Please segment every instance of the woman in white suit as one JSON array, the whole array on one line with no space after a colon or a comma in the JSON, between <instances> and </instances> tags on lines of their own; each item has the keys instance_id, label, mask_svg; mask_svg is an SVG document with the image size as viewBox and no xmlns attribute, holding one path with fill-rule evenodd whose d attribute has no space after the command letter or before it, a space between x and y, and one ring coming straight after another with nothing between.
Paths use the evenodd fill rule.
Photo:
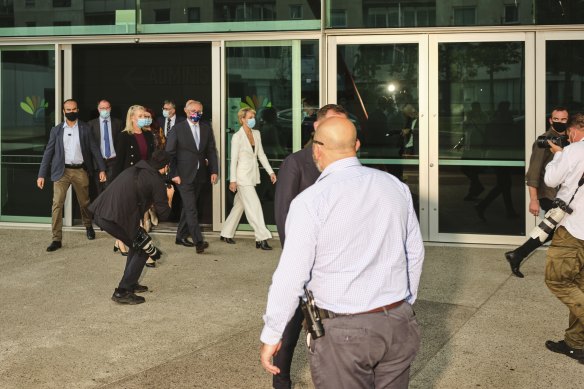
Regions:
<instances>
[{"instance_id":1,"label":"woman in white suit","mask_svg":"<svg viewBox=\"0 0 584 389\"><path fill-rule=\"evenodd\" d=\"M255 231L256 247L265 250L272 250L267 241L272 235L265 225L261 204L254 186L260 183L260 175L258 159L270 176L273 185L276 181L276 176L271 167L262 147L260 132L252 129L255 125L255 111L250 108L243 108L238 113L238 119L242 127L232 136L231 147L230 182L229 189L236 194L233 207L224 224L221 234L221 240L227 243L234 244L233 238L244 210L249 223Z\"/></svg>"}]
</instances>

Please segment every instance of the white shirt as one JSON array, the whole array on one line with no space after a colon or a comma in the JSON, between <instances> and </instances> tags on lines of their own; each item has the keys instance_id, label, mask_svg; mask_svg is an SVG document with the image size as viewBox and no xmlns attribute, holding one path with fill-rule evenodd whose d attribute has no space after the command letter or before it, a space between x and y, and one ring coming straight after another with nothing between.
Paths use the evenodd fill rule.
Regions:
<instances>
[{"instance_id":1,"label":"white shirt","mask_svg":"<svg viewBox=\"0 0 584 389\"><path fill-rule=\"evenodd\" d=\"M198 150L200 147L200 127L198 123L194 123L187 119L187 123L189 124L195 143ZM198 163L197 168L198 169L199 168L199 164Z\"/></svg>"},{"instance_id":2,"label":"white shirt","mask_svg":"<svg viewBox=\"0 0 584 389\"><path fill-rule=\"evenodd\" d=\"M410 304L415 301L422 269L424 250L419 224L415 214L409 188L390 174L361 165L357 158L351 157L334 162L325 169L315 184L303 191L292 201L286 222L286 242L270 287L261 340L265 344L274 344L278 342L287 323L297 307L305 285L313 292L317 306L338 313L360 313L406 299Z\"/></svg>"},{"instance_id":3,"label":"white shirt","mask_svg":"<svg viewBox=\"0 0 584 389\"><path fill-rule=\"evenodd\" d=\"M113 139L112 134L111 120L110 118L104 119L100 118L100 146L102 155L105 159L105 150L104 127L104 122L106 122L107 120L110 149L111 154L109 158L113 158L116 157L116 156Z\"/></svg>"},{"instance_id":4,"label":"white shirt","mask_svg":"<svg viewBox=\"0 0 584 389\"><path fill-rule=\"evenodd\" d=\"M554 187L561 185L556 197L568 203L578 188L578 181L581 179L584 172L584 139L564 148L563 151L556 152L553 159L546 167L544 179L547 186ZM573 209L572 214L566 214L559 224L564 226L573 237L584 241L584 184L577 192L569 207Z\"/></svg>"},{"instance_id":5,"label":"white shirt","mask_svg":"<svg viewBox=\"0 0 584 389\"><path fill-rule=\"evenodd\" d=\"M78 121L77 120L71 128L68 124L66 120L63 125L63 138L65 157L65 164L81 164L84 162L80 144Z\"/></svg>"}]
</instances>

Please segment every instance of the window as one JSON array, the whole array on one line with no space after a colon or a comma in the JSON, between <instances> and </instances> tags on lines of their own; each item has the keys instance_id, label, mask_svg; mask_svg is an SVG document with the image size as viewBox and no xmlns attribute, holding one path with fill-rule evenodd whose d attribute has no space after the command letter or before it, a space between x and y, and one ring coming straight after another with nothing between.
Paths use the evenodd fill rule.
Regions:
<instances>
[{"instance_id":1,"label":"window","mask_svg":"<svg viewBox=\"0 0 584 389\"><path fill-rule=\"evenodd\" d=\"M198 23L201 21L200 16L200 7L189 7L191 8L187 8L187 22L192 23Z\"/></svg>"},{"instance_id":2,"label":"window","mask_svg":"<svg viewBox=\"0 0 584 389\"><path fill-rule=\"evenodd\" d=\"M53 0L53 6L54 8L58 8L71 7L71 0Z\"/></svg>"},{"instance_id":3,"label":"window","mask_svg":"<svg viewBox=\"0 0 584 389\"><path fill-rule=\"evenodd\" d=\"M453 25L464 26L472 25L476 25L476 11L475 7L456 7L452 10L454 11L453 18Z\"/></svg>"},{"instance_id":4,"label":"window","mask_svg":"<svg viewBox=\"0 0 584 389\"><path fill-rule=\"evenodd\" d=\"M290 19L303 19L303 10L302 5L290 5Z\"/></svg>"},{"instance_id":5,"label":"window","mask_svg":"<svg viewBox=\"0 0 584 389\"><path fill-rule=\"evenodd\" d=\"M330 24L331 28L347 27L347 14L345 9L331 9L330 14L330 19L331 17Z\"/></svg>"},{"instance_id":6,"label":"window","mask_svg":"<svg viewBox=\"0 0 584 389\"><path fill-rule=\"evenodd\" d=\"M155 21L154 19L155 24L163 24L170 23L170 10L171 9L168 8L164 9L156 9L154 10L155 16Z\"/></svg>"},{"instance_id":7,"label":"window","mask_svg":"<svg viewBox=\"0 0 584 389\"><path fill-rule=\"evenodd\" d=\"M34 8L35 6L35 0L26 0L25 3L25 8Z\"/></svg>"},{"instance_id":8,"label":"window","mask_svg":"<svg viewBox=\"0 0 584 389\"><path fill-rule=\"evenodd\" d=\"M514 4L512 5L505 5L504 12L504 23L507 24L512 24L519 23L519 17L518 6Z\"/></svg>"},{"instance_id":9,"label":"window","mask_svg":"<svg viewBox=\"0 0 584 389\"><path fill-rule=\"evenodd\" d=\"M54 23L53 21L53 26L71 26L71 21L55 21Z\"/></svg>"}]
</instances>

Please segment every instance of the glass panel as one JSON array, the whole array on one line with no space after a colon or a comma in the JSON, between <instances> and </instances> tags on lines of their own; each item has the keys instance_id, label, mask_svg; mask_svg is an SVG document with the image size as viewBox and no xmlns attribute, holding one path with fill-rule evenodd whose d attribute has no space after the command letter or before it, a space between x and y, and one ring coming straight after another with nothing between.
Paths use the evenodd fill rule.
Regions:
<instances>
[{"instance_id":1,"label":"glass panel","mask_svg":"<svg viewBox=\"0 0 584 389\"><path fill-rule=\"evenodd\" d=\"M524 42L486 42L482 43L443 43L439 44L439 202L439 233L465 233L511 235L525 235L525 201L524 164L525 113Z\"/></svg>"},{"instance_id":2,"label":"glass panel","mask_svg":"<svg viewBox=\"0 0 584 389\"><path fill-rule=\"evenodd\" d=\"M350 119L356 124L361 145L359 156L364 164L389 172L408 184L412 192L417 212L418 208L419 168L419 138L418 105L419 100L418 69L419 57L417 44L387 44L373 45L338 45L337 50L337 102L349 112Z\"/></svg>"},{"instance_id":3,"label":"glass panel","mask_svg":"<svg viewBox=\"0 0 584 389\"><path fill-rule=\"evenodd\" d=\"M567 108L570 114L577 112L584 112L584 59L581 54L584 50L584 41L571 40L569 41L546 41L546 121L538 131L543 132L548 126L547 118L555 106L563 106Z\"/></svg>"},{"instance_id":4,"label":"glass panel","mask_svg":"<svg viewBox=\"0 0 584 389\"><path fill-rule=\"evenodd\" d=\"M462 26L492 26L512 24L530 25L579 24L584 23L584 3L576 1L551 1L547 0L513 1L506 0L486 1L471 0L443 1L413 0L409 1L397 0L376 1L372 0L328 0L327 5L327 28L369 28Z\"/></svg>"},{"instance_id":5,"label":"glass panel","mask_svg":"<svg viewBox=\"0 0 584 389\"><path fill-rule=\"evenodd\" d=\"M261 132L263 148L276 175L281 161L294 150L293 144L300 145L300 129L311 128L315 118L309 113L315 112L319 100L318 41L287 41L285 42L230 42L226 50L227 108L227 124L225 164L226 168L225 186L226 200L226 215L232 209L234 195L229 190L231 138L240 128L237 118L237 113L241 107L250 106L256 110L256 128ZM275 224L273 199L275 189L265 171L260 165L261 183L255 187L262 205L265 222L269 225ZM240 223L245 224L246 220L242 218ZM300 99L304 98L304 109ZM244 229L250 228L239 225ZM300 78L296 80L293 75Z\"/></svg>"},{"instance_id":6,"label":"glass panel","mask_svg":"<svg viewBox=\"0 0 584 389\"><path fill-rule=\"evenodd\" d=\"M66 35L107 34L129 34L136 33L136 0L87 0L83 1L59 0L50 1L42 0L11 1L2 1L0 8L0 36Z\"/></svg>"},{"instance_id":7,"label":"glass panel","mask_svg":"<svg viewBox=\"0 0 584 389\"><path fill-rule=\"evenodd\" d=\"M250 31L255 31L315 30L320 29L320 22L321 4L320 0L300 0L288 1L266 0L239 1L227 0L185 0L179 1L141 0L140 4L141 24L138 30L143 33L154 33L169 32L173 33L190 32Z\"/></svg>"},{"instance_id":8,"label":"glass panel","mask_svg":"<svg viewBox=\"0 0 584 389\"><path fill-rule=\"evenodd\" d=\"M55 120L55 54L52 48L4 48L0 50L1 109L0 115L1 167L0 196L1 196L0 220L9 221L15 216L20 217L16 220L23 221L23 217L44 217L36 220L45 222L49 220L52 195L52 185L46 185L43 191L36 189L36 181L44 149Z\"/></svg>"}]
</instances>

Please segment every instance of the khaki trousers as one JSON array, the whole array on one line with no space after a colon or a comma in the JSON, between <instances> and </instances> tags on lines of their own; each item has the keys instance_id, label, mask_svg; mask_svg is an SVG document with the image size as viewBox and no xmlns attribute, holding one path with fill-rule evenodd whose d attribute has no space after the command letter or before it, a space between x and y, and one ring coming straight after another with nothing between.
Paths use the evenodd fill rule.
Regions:
<instances>
[{"instance_id":1,"label":"khaki trousers","mask_svg":"<svg viewBox=\"0 0 584 389\"><path fill-rule=\"evenodd\" d=\"M575 349L584 349L584 241L572 236L565 227L561 226L556 231L547 253L545 273L545 280L546 284L553 294L569 308L569 325L565 332L565 341L567 345Z\"/></svg>"},{"instance_id":2,"label":"khaki trousers","mask_svg":"<svg viewBox=\"0 0 584 389\"><path fill-rule=\"evenodd\" d=\"M222 228L221 235L226 238L233 238L240 220L244 211L247 219L254 231L256 241L262 241L272 238L272 234L266 227L263 215L261 204L254 186L237 186L237 191L234 200L233 206Z\"/></svg>"},{"instance_id":3,"label":"khaki trousers","mask_svg":"<svg viewBox=\"0 0 584 389\"><path fill-rule=\"evenodd\" d=\"M68 189L72 185L78 200L81 212L83 226L88 227L92 226L92 221L90 213L87 209L90 203L89 196L89 180L87 172L83 169L73 169L65 168L63 176L57 181L53 183L52 225L53 241L62 241L63 211L63 207Z\"/></svg>"}]
</instances>

